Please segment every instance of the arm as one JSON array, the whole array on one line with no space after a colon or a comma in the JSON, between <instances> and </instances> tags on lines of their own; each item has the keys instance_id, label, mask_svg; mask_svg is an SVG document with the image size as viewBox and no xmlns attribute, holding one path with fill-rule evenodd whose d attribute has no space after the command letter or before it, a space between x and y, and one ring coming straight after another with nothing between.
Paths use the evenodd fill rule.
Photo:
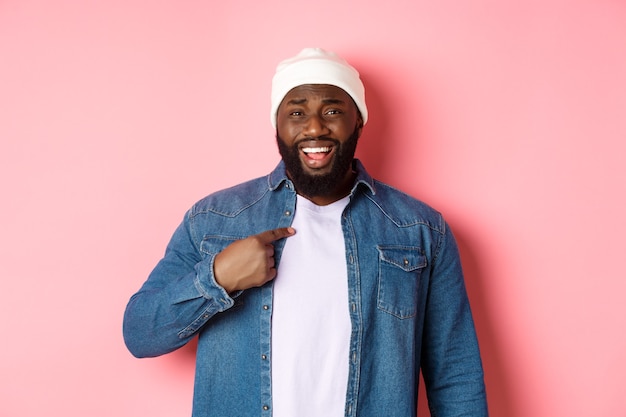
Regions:
<instances>
[{"instance_id":1,"label":"arm","mask_svg":"<svg viewBox=\"0 0 626 417\"><path fill-rule=\"evenodd\" d=\"M475 330L465 286L457 245L451 232L446 224L446 231L441 237L435 254L426 309L421 364L425 382L430 410L433 417L484 417L488 415L482 365Z\"/></svg>"},{"instance_id":2,"label":"arm","mask_svg":"<svg viewBox=\"0 0 626 417\"><path fill-rule=\"evenodd\" d=\"M262 285L276 276L271 242L295 233L291 228L272 230L234 242L219 254L202 256L193 236L188 215L175 232L166 250L164 258L159 262L138 292L131 297L124 315L123 331L125 343L132 354L138 357L149 357L161 355L177 349L187 343L213 316L230 308L234 303L233 297L245 289Z\"/></svg>"}]
</instances>

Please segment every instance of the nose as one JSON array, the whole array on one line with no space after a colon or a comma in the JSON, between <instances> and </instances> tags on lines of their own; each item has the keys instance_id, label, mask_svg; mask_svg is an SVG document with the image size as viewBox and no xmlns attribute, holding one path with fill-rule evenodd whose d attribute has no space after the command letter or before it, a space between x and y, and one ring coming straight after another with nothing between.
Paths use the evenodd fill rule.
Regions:
<instances>
[{"instance_id":1,"label":"nose","mask_svg":"<svg viewBox=\"0 0 626 417\"><path fill-rule=\"evenodd\" d=\"M329 133L330 131L327 126L323 118L318 115L311 115L307 120L304 126L304 130L303 132L306 136L316 138L314 137L319 137Z\"/></svg>"}]
</instances>

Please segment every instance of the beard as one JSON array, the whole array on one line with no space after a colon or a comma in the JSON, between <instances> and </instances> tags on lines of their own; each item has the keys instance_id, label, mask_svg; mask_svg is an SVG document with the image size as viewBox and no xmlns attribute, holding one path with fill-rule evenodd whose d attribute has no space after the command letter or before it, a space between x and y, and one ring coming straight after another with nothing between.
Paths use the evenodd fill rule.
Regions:
<instances>
[{"instance_id":1,"label":"beard","mask_svg":"<svg viewBox=\"0 0 626 417\"><path fill-rule=\"evenodd\" d=\"M332 138L320 137L319 139L333 142L336 150L332 163L331 170L324 174L311 174L305 171L299 156L298 141L289 147L280 137L277 132L276 136L279 152L285 164L287 172L296 189L299 194L310 197L324 197L331 196L336 189L336 187L342 183L348 171L352 169L352 164L354 157L359 136L359 132L357 128L343 144Z\"/></svg>"}]
</instances>

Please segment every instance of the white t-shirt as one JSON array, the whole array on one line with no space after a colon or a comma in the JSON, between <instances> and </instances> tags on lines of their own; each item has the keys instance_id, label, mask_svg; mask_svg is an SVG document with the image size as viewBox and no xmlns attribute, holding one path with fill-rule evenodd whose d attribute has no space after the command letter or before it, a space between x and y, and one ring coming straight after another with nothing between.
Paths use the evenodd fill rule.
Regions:
<instances>
[{"instance_id":1,"label":"white t-shirt","mask_svg":"<svg viewBox=\"0 0 626 417\"><path fill-rule=\"evenodd\" d=\"M287 238L274 284L274 299L272 321L272 346L271 350L273 417L344 417L349 363L349 347L351 328L349 313L347 274L344 239L341 227L341 215L349 200L349 196L328 206L318 206L299 195L293 225L297 234Z\"/></svg>"}]
</instances>

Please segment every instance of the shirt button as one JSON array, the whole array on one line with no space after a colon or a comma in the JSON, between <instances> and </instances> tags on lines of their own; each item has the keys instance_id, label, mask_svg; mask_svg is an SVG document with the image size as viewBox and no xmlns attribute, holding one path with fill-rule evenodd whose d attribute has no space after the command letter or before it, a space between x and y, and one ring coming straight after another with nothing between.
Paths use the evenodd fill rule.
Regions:
<instances>
[{"instance_id":1,"label":"shirt button","mask_svg":"<svg viewBox=\"0 0 626 417\"><path fill-rule=\"evenodd\" d=\"M269 406L265 405L262 407L264 411L268 411L269 410Z\"/></svg>"},{"instance_id":2,"label":"shirt button","mask_svg":"<svg viewBox=\"0 0 626 417\"><path fill-rule=\"evenodd\" d=\"M404 264L405 266L409 264L409 261L406 259L404 259Z\"/></svg>"},{"instance_id":3,"label":"shirt button","mask_svg":"<svg viewBox=\"0 0 626 417\"><path fill-rule=\"evenodd\" d=\"M263 310L268 310L269 308L269 306L267 305L263 305Z\"/></svg>"},{"instance_id":4,"label":"shirt button","mask_svg":"<svg viewBox=\"0 0 626 417\"><path fill-rule=\"evenodd\" d=\"M288 210L284 212L285 216L290 216L291 214L292 213Z\"/></svg>"},{"instance_id":5,"label":"shirt button","mask_svg":"<svg viewBox=\"0 0 626 417\"><path fill-rule=\"evenodd\" d=\"M264 354L260 357L264 360L268 359L266 358L268 357Z\"/></svg>"}]
</instances>

